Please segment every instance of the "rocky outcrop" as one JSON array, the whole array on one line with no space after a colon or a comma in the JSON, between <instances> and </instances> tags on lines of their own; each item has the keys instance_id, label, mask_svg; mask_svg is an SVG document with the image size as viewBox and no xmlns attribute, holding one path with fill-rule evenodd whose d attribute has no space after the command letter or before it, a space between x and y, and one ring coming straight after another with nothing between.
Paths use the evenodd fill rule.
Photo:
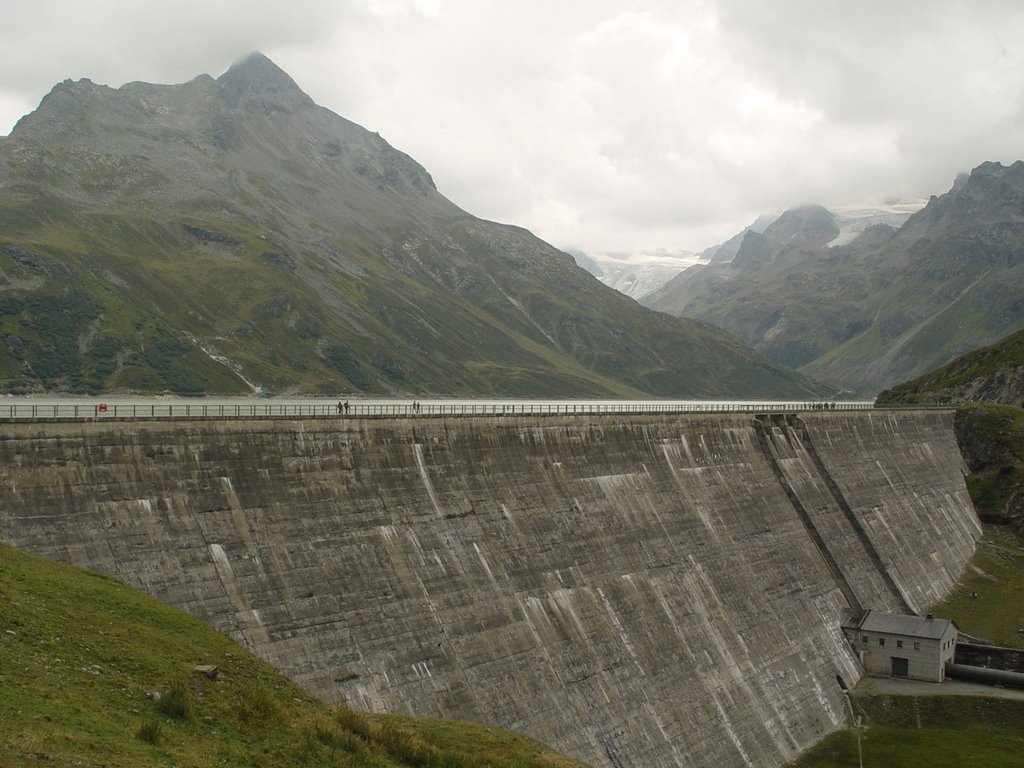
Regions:
<instances>
[{"instance_id":1,"label":"rocky outcrop","mask_svg":"<svg viewBox=\"0 0 1024 768\"><path fill-rule=\"evenodd\" d=\"M340 418L8 423L0 438L0 540L116 575L230 633L313 692L360 708L489 721L520 730L601 767L780 765L844 722L846 703L835 677L854 682L861 670L839 627L854 607L922 610L949 591L972 554L980 530L966 493L949 412L810 413L791 417L641 415L371 419Z\"/></svg>"},{"instance_id":2,"label":"rocky outcrop","mask_svg":"<svg viewBox=\"0 0 1024 768\"><path fill-rule=\"evenodd\" d=\"M930 388L919 396L914 396L913 401L924 403L943 403L988 402L1024 407L1024 366L1006 362L993 371L969 380L955 383L944 386L940 385Z\"/></svg>"},{"instance_id":3,"label":"rocky outcrop","mask_svg":"<svg viewBox=\"0 0 1024 768\"><path fill-rule=\"evenodd\" d=\"M972 493L980 518L986 522L1012 525L1019 535L1024 535L1024 411L1018 408L990 404L972 403L960 407L957 411L955 421L956 436L963 456L974 477Z\"/></svg>"}]
</instances>

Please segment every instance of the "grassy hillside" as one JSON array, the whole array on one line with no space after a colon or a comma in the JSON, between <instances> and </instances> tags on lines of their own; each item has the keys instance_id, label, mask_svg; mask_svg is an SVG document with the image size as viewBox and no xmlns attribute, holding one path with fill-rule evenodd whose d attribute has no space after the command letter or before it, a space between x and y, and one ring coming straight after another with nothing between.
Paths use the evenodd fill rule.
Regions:
<instances>
[{"instance_id":1,"label":"grassy hillside","mask_svg":"<svg viewBox=\"0 0 1024 768\"><path fill-rule=\"evenodd\" d=\"M0 546L0 766L215 766L408 766L456 768L570 767L582 765L524 737L491 726L367 714L329 707L300 690L273 669L197 619L165 606L116 580ZM194 670L197 665L217 665L218 673L214 680Z\"/></svg>"},{"instance_id":2,"label":"grassy hillside","mask_svg":"<svg viewBox=\"0 0 1024 768\"><path fill-rule=\"evenodd\" d=\"M998 342L965 355L942 367L880 393L877 400L880 404L904 404L930 402L988 401L1019 405L1024 401L1024 330L1010 335Z\"/></svg>"}]
</instances>

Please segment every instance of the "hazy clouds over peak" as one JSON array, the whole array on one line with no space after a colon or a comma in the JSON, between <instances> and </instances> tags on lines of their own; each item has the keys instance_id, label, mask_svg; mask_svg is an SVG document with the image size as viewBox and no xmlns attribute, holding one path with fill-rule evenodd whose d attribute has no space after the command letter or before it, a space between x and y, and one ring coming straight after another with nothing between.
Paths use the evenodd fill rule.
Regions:
<instances>
[{"instance_id":1,"label":"hazy clouds over peak","mask_svg":"<svg viewBox=\"0 0 1024 768\"><path fill-rule=\"evenodd\" d=\"M247 0L38 0L5 9L0 38L0 133L4 133L59 80L84 77L116 87L132 79L176 84L204 72L217 76L237 59L256 49L268 55L319 103L377 132L427 166L442 192L473 214L526 226L556 245L601 251L698 250L733 234L758 214L813 200L826 205L941 193L959 172L987 160L1008 162L1024 157L1024 46L1024 4L1011 0L840 2L833 0L647 0L580 0L500 2L496 0L295 0L286 4Z\"/></svg>"}]
</instances>

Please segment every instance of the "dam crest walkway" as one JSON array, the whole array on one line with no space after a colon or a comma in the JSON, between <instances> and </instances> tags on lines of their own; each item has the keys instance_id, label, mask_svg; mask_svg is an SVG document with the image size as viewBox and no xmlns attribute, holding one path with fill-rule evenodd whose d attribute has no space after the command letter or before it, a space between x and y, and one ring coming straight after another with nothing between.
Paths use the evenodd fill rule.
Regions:
<instances>
[{"instance_id":1,"label":"dam crest walkway","mask_svg":"<svg viewBox=\"0 0 1024 768\"><path fill-rule=\"evenodd\" d=\"M0 421L46 419L116 419L275 418L339 417L362 418L400 418L450 416L513 416L700 413L751 414L796 413L814 411L865 411L877 409L873 401L687 401L651 400L412 400L344 399L337 401L320 398L303 400L243 399L238 400L170 398L72 400L17 398L7 403L0 403ZM955 407L948 404L885 407L885 409L946 410Z\"/></svg>"}]
</instances>

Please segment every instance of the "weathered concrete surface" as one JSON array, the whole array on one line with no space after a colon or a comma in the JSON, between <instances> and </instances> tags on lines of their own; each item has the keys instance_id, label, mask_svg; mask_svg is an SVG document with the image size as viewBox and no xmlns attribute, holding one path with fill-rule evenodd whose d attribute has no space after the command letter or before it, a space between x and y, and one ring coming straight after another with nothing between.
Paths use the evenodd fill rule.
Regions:
<instances>
[{"instance_id":1,"label":"weathered concrete surface","mask_svg":"<svg viewBox=\"0 0 1024 768\"><path fill-rule=\"evenodd\" d=\"M949 413L806 414L766 426L746 416L618 416L347 420L343 419L5 424L0 442L0 540L115 574L231 633L313 691L357 707L490 721L521 730L601 767L778 765L841 724L845 712L836 674L852 684L861 673L839 627L854 602L888 611L899 598L921 607L945 592L967 562L980 531L966 492Z\"/></svg>"}]
</instances>

